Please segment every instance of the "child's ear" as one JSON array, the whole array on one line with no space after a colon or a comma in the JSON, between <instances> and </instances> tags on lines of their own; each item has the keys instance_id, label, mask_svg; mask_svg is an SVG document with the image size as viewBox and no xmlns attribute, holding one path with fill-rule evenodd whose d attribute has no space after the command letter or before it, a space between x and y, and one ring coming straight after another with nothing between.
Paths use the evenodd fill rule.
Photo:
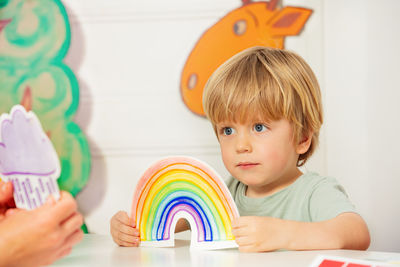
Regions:
<instances>
[{"instance_id":1,"label":"child's ear","mask_svg":"<svg viewBox=\"0 0 400 267\"><path fill-rule=\"evenodd\" d=\"M313 132L309 132L307 135L303 136L303 137L297 145L296 149L296 153L300 155L305 153L309 150L311 143L313 135Z\"/></svg>"}]
</instances>

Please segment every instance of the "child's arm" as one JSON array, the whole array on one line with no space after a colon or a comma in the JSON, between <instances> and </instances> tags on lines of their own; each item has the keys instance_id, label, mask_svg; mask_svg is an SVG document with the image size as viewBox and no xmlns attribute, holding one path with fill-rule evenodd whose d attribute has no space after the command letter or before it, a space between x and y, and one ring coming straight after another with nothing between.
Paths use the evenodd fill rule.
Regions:
<instances>
[{"instance_id":1,"label":"child's arm","mask_svg":"<svg viewBox=\"0 0 400 267\"><path fill-rule=\"evenodd\" d=\"M129 217L127 213L123 211L119 211L111 218L110 223L110 231L114 242L121 246L133 247L137 247L140 242L140 235L139 231L136 227L135 223ZM175 232L179 232L184 231L190 229L188 225L185 220L181 219L176 224Z\"/></svg>"},{"instance_id":2,"label":"child's arm","mask_svg":"<svg viewBox=\"0 0 400 267\"><path fill-rule=\"evenodd\" d=\"M349 249L364 250L368 248L370 243L370 238L368 229L363 219L357 213L343 213L332 219L319 222L302 222L285 220L269 217L240 217L233 222L233 234L239 246L239 250L244 252L265 251L270 251L280 249L298 250L339 249Z\"/></svg>"}]
</instances>

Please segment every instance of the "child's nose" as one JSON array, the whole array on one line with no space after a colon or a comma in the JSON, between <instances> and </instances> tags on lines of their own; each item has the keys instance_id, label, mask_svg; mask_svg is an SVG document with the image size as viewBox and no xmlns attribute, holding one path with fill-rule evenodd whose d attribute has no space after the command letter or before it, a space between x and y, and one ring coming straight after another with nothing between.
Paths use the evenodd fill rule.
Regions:
<instances>
[{"instance_id":1,"label":"child's nose","mask_svg":"<svg viewBox=\"0 0 400 267\"><path fill-rule=\"evenodd\" d=\"M236 149L237 153L247 153L252 151L252 146L250 138L246 135L245 134L238 136L236 144Z\"/></svg>"}]
</instances>

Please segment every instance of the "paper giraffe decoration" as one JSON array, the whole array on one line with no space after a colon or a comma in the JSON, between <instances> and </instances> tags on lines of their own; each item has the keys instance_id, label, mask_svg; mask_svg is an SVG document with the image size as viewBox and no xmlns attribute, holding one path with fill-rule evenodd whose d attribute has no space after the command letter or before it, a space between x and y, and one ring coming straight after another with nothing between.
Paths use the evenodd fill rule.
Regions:
<instances>
[{"instance_id":1,"label":"paper giraffe decoration","mask_svg":"<svg viewBox=\"0 0 400 267\"><path fill-rule=\"evenodd\" d=\"M204 33L197 42L187 59L181 75L180 89L183 100L187 107L194 113L198 115L205 116L202 103L203 88L211 75L221 64L239 52L247 48L255 46L264 46L284 49L284 40L286 36L295 35L299 34L312 12L312 10L298 7L292 7L288 6L281 8L277 6L277 0L255 2L242 0L242 6L230 12L208 29Z\"/></svg>"},{"instance_id":2,"label":"paper giraffe decoration","mask_svg":"<svg viewBox=\"0 0 400 267\"><path fill-rule=\"evenodd\" d=\"M58 157L50 140L44 132L38 119L32 111L28 112L21 105L16 105L11 110L10 114L5 113L0 116L0 176L2 180L13 182L14 198L17 207L24 209L33 209L38 207L44 203L49 195L53 195L56 200L60 197L57 181L60 174L60 166Z\"/></svg>"},{"instance_id":3,"label":"paper giraffe decoration","mask_svg":"<svg viewBox=\"0 0 400 267\"><path fill-rule=\"evenodd\" d=\"M19 104L23 105L27 111L32 110L40 120L44 130L52 142L59 157L62 171L58 183L61 189L68 191L75 196L86 184L89 178L91 161L89 146L85 135L74 121L79 102L79 86L73 71L63 62L70 46L71 34L67 13L60 0L0 0L0 114L10 111L12 106Z\"/></svg>"},{"instance_id":4,"label":"paper giraffe decoration","mask_svg":"<svg viewBox=\"0 0 400 267\"><path fill-rule=\"evenodd\" d=\"M134 219L140 232L141 246L163 247L174 246L174 232L177 221L183 217L189 222L191 230L191 248L200 249L216 249L238 247L232 234L232 220L240 215L229 191L220 176L205 163L193 158L180 156L165 158L155 163L146 171L138 182L134 196L131 215Z\"/></svg>"}]
</instances>

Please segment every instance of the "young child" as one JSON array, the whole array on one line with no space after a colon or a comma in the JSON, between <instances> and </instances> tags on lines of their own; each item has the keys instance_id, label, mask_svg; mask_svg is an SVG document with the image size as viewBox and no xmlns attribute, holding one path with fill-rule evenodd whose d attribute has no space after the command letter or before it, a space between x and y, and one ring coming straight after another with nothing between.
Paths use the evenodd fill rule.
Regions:
<instances>
[{"instance_id":1,"label":"young child","mask_svg":"<svg viewBox=\"0 0 400 267\"><path fill-rule=\"evenodd\" d=\"M226 183L235 201L241 217L233 222L233 234L241 252L268 251L280 249L299 250L322 249L368 249L370 242L369 231L363 219L356 212L343 189L334 178L324 177L312 172L302 173L299 167L305 163L317 147L319 131L323 121L320 89L316 78L311 69L301 57L288 51L263 47L254 47L245 50L231 58L217 69L206 84L203 99L203 106L206 114L212 124L220 145L224 165L233 177ZM118 212L111 220L111 233L116 243L125 246L137 246L139 241L139 235L125 212ZM177 232L188 228L185 222L181 220L177 226Z\"/></svg>"}]
</instances>

